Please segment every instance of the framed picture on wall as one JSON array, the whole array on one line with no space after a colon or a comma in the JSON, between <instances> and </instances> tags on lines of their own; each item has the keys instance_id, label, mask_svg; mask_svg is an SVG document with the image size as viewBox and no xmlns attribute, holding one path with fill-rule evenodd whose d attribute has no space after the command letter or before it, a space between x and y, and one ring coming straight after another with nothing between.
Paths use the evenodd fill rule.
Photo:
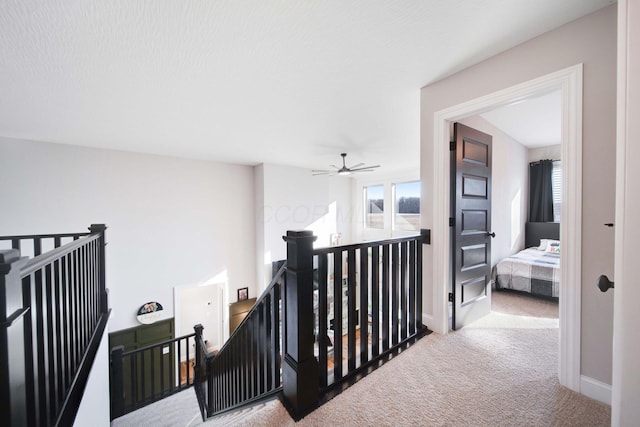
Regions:
<instances>
[{"instance_id":1,"label":"framed picture on wall","mask_svg":"<svg viewBox=\"0 0 640 427\"><path fill-rule=\"evenodd\" d=\"M246 288L239 288L237 291L237 300L239 301L243 301L248 299L248 287L244 287Z\"/></svg>"}]
</instances>

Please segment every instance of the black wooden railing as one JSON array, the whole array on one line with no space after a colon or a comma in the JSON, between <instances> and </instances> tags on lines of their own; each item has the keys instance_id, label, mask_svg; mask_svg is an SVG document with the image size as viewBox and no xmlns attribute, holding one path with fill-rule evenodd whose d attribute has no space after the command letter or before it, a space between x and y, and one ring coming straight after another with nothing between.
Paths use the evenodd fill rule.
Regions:
<instances>
[{"instance_id":1,"label":"black wooden railing","mask_svg":"<svg viewBox=\"0 0 640 427\"><path fill-rule=\"evenodd\" d=\"M199 402L203 419L230 411L242 406L265 399L282 391L281 368L281 306L282 285L287 265L283 265L242 322L235 330L217 354L207 351L202 335L203 328L200 324L195 326L196 344L196 359L195 388Z\"/></svg>"},{"instance_id":2,"label":"black wooden railing","mask_svg":"<svg viewBox=\"0 0 640 427\"><path fill-rule=\"evenodd\" d=\"M313 250L314 235L309 231L289 231L284 238L287 244L286 276L281 270L240 326L217 355L207 352L202 341L202 326L196 325L196 391L204 419L235 409L282 391L282 401L294 419L299 419L329 398L349 382L428 332L422 321L422 244L429 243L429 230L423 230L420 236Z\"/></svg>"},{"instance_id":3,"label":"black wooden railing","mask_svg":"<svg viewBox=\"0 0 640 427\"><path fill-rule=\"evenodd\" d=\"M0 250L0 374L0 410L2 425L21 426L71 425L76 415L93 362L105 329L109 313L105 283L105 225L98 224L90 227L90 233L2 237L0 241L10 241L12 249ZM25 242L29 245L23 249L35 255L33 259L21 258L21 250ZM43 252L43 245L52 247L51 251Z\"/></svg>"},{"instance_id":4,"label":"black wooden railing","mask_svg":"<svg viewBox=\"0 0 640 427\"><path fill-rule=\"evenodd\" d=\"M422 272L421 265L423 240L420 236L395 239L334 248L318 249L314 251L314 264L318 267L317 314L318 336L315 353L318 357L320 372L320 391L325 391L379 359L424 331L422 324Z\"/></svg>"},{"instance_id":5,"label":"black wooden railing","mask_svg":"<svg viewBox=\"0 0 640 427\"><path fill-rule=\"evenodd\" d=\"M176 393L192 386L195 378L194 367L195 363L194 356L189 350L195 346L195 333L125 352L123 346L117 346L111 349L111 420L116 418Z\"/></svg>"},{"instance_id":6,"label":"black wooden railing","mask_svg":"<svg viewBox=\"0 0 640 427\"><path fill-rule=\"evenodd\" d=\"M313 250L314 235L308 231L289 231L286 236L288 269L284 295L286 300L283 380L283 402L294 419L299 419L325 401L359 375L366 374L368 369L382 362L395 352L429 332L422 324L422 244L429 243L429 230L423 230L420 236Z\"/></svg>"}]
</instances>

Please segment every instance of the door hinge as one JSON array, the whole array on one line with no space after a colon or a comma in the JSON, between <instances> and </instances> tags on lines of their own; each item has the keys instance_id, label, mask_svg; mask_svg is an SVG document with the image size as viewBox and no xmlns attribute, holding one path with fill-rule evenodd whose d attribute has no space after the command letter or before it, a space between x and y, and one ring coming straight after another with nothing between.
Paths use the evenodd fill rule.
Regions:
<instances>
[{"instance_id":1,"label":"door hinge","mask_svg":"<svg viewBox=\"0 0 640 427\"><path fill-rule=\"evenodd\" d=\"M450 227L454 227L455 225L455 218L449 218L449 225Z\"/></svg>"},{"instance_id":2,"label":"door hinge","mask_svg":"<svg viewBox=\"0 0 640 427\"><path fill-rule=\"evenodd\" d=\"M456 149L456 141L450 141L450 151L455 151Z\"/></svg>"},{"instance_id":3,"label":"door hinge","mask_svg":"<svg viewBox=\"0 0 640 427\"><path fill-rule=\"evenodd\" d=\"M454 297L453 293L449 293L448 296L448 301L450 302L454 302Z\"/></svg>"}]
</instances>

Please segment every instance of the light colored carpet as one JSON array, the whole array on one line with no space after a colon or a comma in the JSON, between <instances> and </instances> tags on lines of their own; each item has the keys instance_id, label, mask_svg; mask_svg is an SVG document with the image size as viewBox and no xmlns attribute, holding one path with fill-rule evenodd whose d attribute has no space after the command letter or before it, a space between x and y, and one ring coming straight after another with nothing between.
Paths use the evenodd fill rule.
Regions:
<instances>
[{"instance_id":1,"label":"light colored carpet","mask_svg":"<svg viewBox=\"0 0 640 427\"><path fill-rule=\"evenodd\" d=\"M462 330L443 336L432 333L297 423L302 426L604 426L610 425L610 407L571 391L559 385L557 378L557 356L558 338L557 319L540 317L541 311L529 308L521 310L527 316L519 316L513 306L513 295L494 299L494 311L491 315ZM113 426L145 425L162 426L193 426L201 424L193 389L174 396L180 409L169 409L175 406L168 399L114 421ZM295 424L279 401L275 400L209 421L204 426L291 426ZM511 306L509 313L500 312L507 310L502 306Z\"/></svg>"}]
</instances>

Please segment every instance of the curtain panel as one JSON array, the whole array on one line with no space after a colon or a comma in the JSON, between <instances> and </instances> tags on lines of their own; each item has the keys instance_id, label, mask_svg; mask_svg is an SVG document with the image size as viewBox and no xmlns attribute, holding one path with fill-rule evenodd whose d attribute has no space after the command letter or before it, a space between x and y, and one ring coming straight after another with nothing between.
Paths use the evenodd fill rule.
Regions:
<instances>
[{"instance_id":1,"label":"curtain panel","mask_svg":"<svg viewBox=\"0 0 640 427\"><path fill-rule=\"evenodd\" d=\"M529 196L530 200L529 207L529 222L554 222L553 205L552 178L553 163L552 160L540 160L542 161L530 163L529 178Z\"/></svg>"}]
</instances>

